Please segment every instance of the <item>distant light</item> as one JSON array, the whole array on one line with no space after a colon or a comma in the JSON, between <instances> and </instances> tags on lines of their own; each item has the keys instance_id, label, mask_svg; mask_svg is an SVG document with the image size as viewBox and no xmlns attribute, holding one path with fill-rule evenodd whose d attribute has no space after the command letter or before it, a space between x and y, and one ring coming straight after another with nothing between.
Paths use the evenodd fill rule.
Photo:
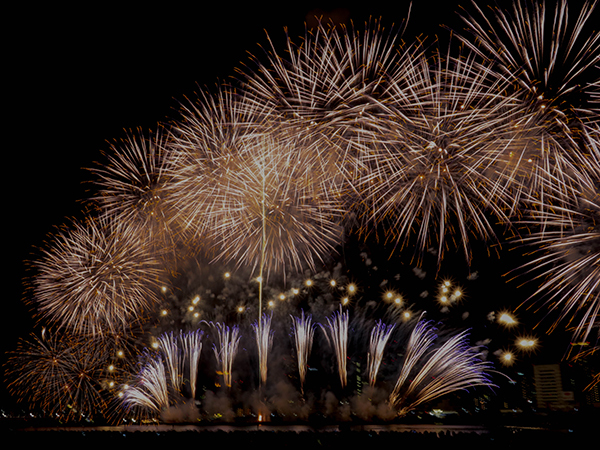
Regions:
<instances>
[{"instance_id":1,"label":"distant light","mask_svg":"<svg viewBox=\"0 0 600 450\"><path fill-rule=\"evenodd\" d=\"M311 279L307 279L305 282L305 285L309 287L312 286L313 282Z\"/></svg>"},{"instance_id":2,"label":"distant light","mask_svg":"<svg viewBox=\"0 0 600 450\"><path fill-rule=\"evenodd\" d=\"M514 325L518 323L517 322L514 317L510 313L506 312L502 312L499 317L498 322L502 323L508 326Z\"/></svg>"}]
</instances>

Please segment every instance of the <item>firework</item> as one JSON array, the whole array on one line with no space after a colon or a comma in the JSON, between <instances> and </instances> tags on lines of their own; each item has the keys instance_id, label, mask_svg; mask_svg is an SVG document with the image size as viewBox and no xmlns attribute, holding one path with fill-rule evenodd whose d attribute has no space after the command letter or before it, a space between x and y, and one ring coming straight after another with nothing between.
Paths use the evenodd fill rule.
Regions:
<instances>
[{"instance_id":1,"label":"firework","mask_svg":"<svg viewBox=\"0 0 600 450\"><path fill-rule=\"evenodd\" d=\"M262 385L266 384L268 371L267 368L268 356L272 347L273 341L273 332L271 329L272 313L269 315L263 314L260 320L260 323L254 323L252 326L255 332L255 336L258 349L259 361L259 370L261 383Z\"/></svg>"},{"instance_id":2,"label":"firework","mask_svg":"<svg viewBox=\"0 0 600 450\"><path fill-rule=\"evenodd\" d=\"M235 326L231 328L220 323L211 323L209 324L217 331L217 339L213 346L213 350L217 363L220 367L220 371L223 377L224 385L228 387L232 387L232 369L233 361L237 353L240 339L239 327Z\"/></svg>"},{"instance_id":3,"label":"firework","mask_svg":"<svg viewBox=\"0 0 600 450\"><path fill-rule=\"evenodd\" d=\"M312 316L304 314L303 310L300 317L291 316L292 322L292 327L297 358L301 387L302 392L306 377L308 362L314 338L314 330L315 328L312 322Z\"/></svg>"},{"instance_id":4,"label":"firework","mask_svg":"<svg viewBox=\"0 0 600 450\"><path fill-rule=\"evenodd\" d=\"M521 148L511 148L494 168L497 176L513 187L513 195L544 208L568 203L579 187L576 166L582 125L597 122L600 110L598 99L600 75L600 32L587 30L594 25L592 17L597 2L586 2L573 14L575 7L570 8L566 0L555 2L520 0L512 3L512 10L496 8L487 14L474 4L476 14L463 17L473 39L461 38L464 43L492 63L492 74L512 81L508 91L524 101L524 106L530 113L525 121L514 123L526 135L526 144Z\"/></svg>"},{"instance_id":5,"label":"firework","mask_svg":"<svg viewBox=\"0 0 600 450\"><path fill-rule=\"evenodd\" d=\"M598 251L600 239L600 194L598 190L600 183L600 129L596 126L586 128L586 146L580 157L579 174L581 188L575 192L570 201L552 209L545 208L538 202L530 212L529 219L521 222L533 230L528 237L522 238L523 242L534 246L533 259L524 265L527 270L524 274L535 274L534 280L542 280L540 285L526 303L530 307L541 301L551 310L560 312L549 331L555 330L559 323L567 322L567 328L572 328L574 339L587 340L600 317L600 255Z\"/></svg>"},{"instance_id":6,"label":"firework","mask_svg":"<svg viewBox=\"0 0 600 450\"><path fill-rule=\"evenodd\" d=\"M473 38L463 38L464 42L485 57L496 61L496 68L501 74L514 80L514 85L529 98L534 107L544 111L550 126L558 125L564 130L574 129L582 117L597 123L600 104L597 100L600 75L600 33L596 31L588 32L588 27L598 25L593 22L592 16L597 1L586 1L575 14L575 20L569 17L570 10L567 0L556 2L519 0L512 3L512 11L495 8L488 15L473 2L476 14L463 17Z\"/></svg>"},{"instance_id":7,"label":"firework","mask_svg":"<svg viewBox=\"0 0 600 450\"><path fill-rule=\"evenodd\" d=\"M170 197L184 227L193 230L192 234L206 243L216 260L231 261L257 269L260 276L268 276L269 272L304 268L306 264L312 267L324 255L332 252L341 239L339 197L330 173L334 168L324 146L317 140L283 137L280 129L264 123L246 123L254 116L244 108L244 99L232 100L233 94L223 94L206 109L189 112L185 123L194 123L194 128L180 127L181 136L175 140L174 165Z\"/></svg>"},{"instance_id":8,"label":"firework","mask_svg":"<svg viewBox=\"0 0 600 450\"><path fill-rule=\"evenodd\" d=\"M373 328L370 339L368 359L368 369L370 385L374 386L377 378L383 355L383 351L392 333L395 328L395 324L389 325L384 324L382 321L378 321Z\"/></svg>"},{"instance_id":9,"label":"firework","mask_svg":"<svg viewBox=\"0 0 600 450\"><path fill-rule=\"evenodd\" d=\"M363 223L366 230L380 227L394 247L405 245L412 236L416 236L416 250L421 252L433 246L441 262L449 237L458 242L470 262L469 242L473 235L485 241L497 239L489 216L496 216L501 223L508 224L516 206L514 196L505 180L493 173L495 165L512 149L521 149L525 142L515 124L524 122L528 117L514 97L503 95L507 81L491 76L491 70L470 52L457 57L437 48L432 58L420 53L412 58L390 88L393 105L389 105L386 117L377 117L377 128L365 128L361 135L363 144L355 156L363 169L346 173L349 183L353 185L363 199Z\"/></svg>"},{"instance_id":10,"label":"firework","mask_svg":"<svg viewBox=\"0 0 600 450\"><path fill-rule=\"evenodd\" d=\"M167 382L166 369L161 356L152 356L146 355L147 362L143 364L138 374L134 386L124 386L122 401L127 408L137 407L150 410L159 413L170 406L168 382Z\"/></svg>"},{"instance_id":11,"label":"firework","mask_svg":"<svg viewBox=\"0 0 600 450\"><path fill-rule=\"evenodd\" d=\"M108 378L109 355L105 348L98 340L65 335L43 333L41 337L33 335L30 341L20 340L16 351L11 353L8 360L6 376L9 381L8 388L20 401L26 401L30 406L44 410L49 415L70 419L79 420L106 413L108 406L106 392L103 387L103 382Z\"/></svg>"},{"instance_id":12,"label":"firework","mask_svg":"<svg viewBox=\"0 0 600 450\"><path fill-rule=\"evenodd\" d=\"M181 391L183 380L184 361L180 346L178 337L172 333L165 333L158 338L159 349L164 357L164 364L167 368L170 377L171 385L179 391Z\"/></svg>"},{"instance_id":13,"label":"firework","mask_svg":"<svg viewBox=\"0 0 600 450\"><path fill-rule=\"evenodd\" d=\"M348 331L348 319L349 315L348 311L342 312L340 305L340 311L334 313L331 317L327 317L327 326L320 325L324 332L328 342L334 351L339 375L342 388L345 388L347 384L347 369Z\"/></svg>"},{"instance_id":14,"label":"firework","mask_svg":"<svg viewBox=\"0 0 600 450\"><path fill-rule=\"evenodd\" d=\"M135 225L143 232L148 234L148 240L157 254L172 262L175 245L174 234L170 227L171 221L165 206L165 187L168 181L166 174L166 152L168 148L164 131L159 131L146 139L139 130L136 135L130 134L121 142L113 144L110 151L105 156L107 161L95 168L90 169L97 177L96 185L101 189L91 198L98 203L103 214L110 216L113 221Z\"/></svg>"},{"instance_id":15,"label":"firework","mask_svg":"<svg viewBox=\"0 0 600 450\"><path fill-rule=\"evenodd\" d=\"M202 331L197 330L185 333L180 331L178 335L171 333L166 333L158 337L158 351L152 351L146 350L139 361L139 368L133 385L123 387L122 396L122 403L128 409L136 408L153 413L160 413L176 402L184 393L182 388L186 366L190 387L191 399L195 398L197 374L202 345L201 340L203 335Z\"/></svg>"},{"instance_id":16,"label":"firework","mask_svg":"<svg viewBox=\"0 0 600 450\"><path fill-rule=\"evenodd\" d=\"M244 73L243 86L251 102L260 105L267 105L285 121L298 125L292 129L296 132L317 133L348 138L355 127L360 127L361 115L371 112L379 115L386 109L382 106L389 100L389 80L398 71L402 69L400 61L410 53L412 46L405 49L400 40L406 22L396 29L386 30L379 20L366 24L364 32L342 26L337 28L328 23L320 23L312 30L307 29L301 43L295 43L288 36L286 40L287 47L284 52L278 52L269 37L270 48L265 49L266 62L262 62L263 58L253 58L256 67L248 73Z\"/></svg>"},{"instance_id":17,"label":"firework","mask_svg":"<svg viewBox=\"0 0 600 450\"><path fill-rule=\"evenodd\" d=\"M62 328L84 334L98 335L126 330L142 317L158 302L157 293L158 284L161 273L159 263L148 250L147 240L138 234L139 228L103 218L90 219L83 223L73 222L73 229L57 234L51 246L44 250L43 258L35 263L37 273L33 281L34 301L41 317L56 323Z\"/></svg>"},{"instance_id":18,"label":"firework","mask_svg":"<svg viewBox=\"0 0 600 450\"><path fill-rule=\"evenodd\" d=\"M203 332L198 330L180 335L180 339L182 348L184 361L188 362L190 390L192 399L195 399L197 376L198 378L198 371L202 347L202 342Z\"/></svg>"},{"instance_id":19,"label":"firework","mask_svg":"<svg viewBox=\"0 0 600 450\"><path fill-rule=\"evenodd\" d=\"M423 403L455 391L477 386L494 386L486 373L492 365L480 359L481 355L476 347L472 347L468 345L466 332L462 332L450 338L437 349L430 351L437 336L430 322L420 321L416 326L409 340L407 353L398 379L390 396L390 404L399 409L399 414L403 415Z\"/></svg>"}]
</instances>

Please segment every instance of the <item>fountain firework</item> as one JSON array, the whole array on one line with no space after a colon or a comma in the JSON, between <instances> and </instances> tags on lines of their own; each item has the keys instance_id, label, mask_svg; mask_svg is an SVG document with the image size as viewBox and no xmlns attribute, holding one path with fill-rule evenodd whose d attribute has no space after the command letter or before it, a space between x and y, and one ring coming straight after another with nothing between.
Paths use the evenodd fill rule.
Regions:
<instances>
[{"instance_id":1,"label":"fountain firework","mask_svg":"<svg viewBox=\"0 0 600 450\"><path fill-rule=\"evenodd\" d=\"M213 352L218 365L220 366L220 372L223 377L223 384L230 389L232 385L232 372L233 362L237 354L240 338L239 329L238 325L231 328L221 323L210 323L212 329L216 330L217 337L216 342L213 343Z\"/></svg>"},{"instance_id":2,"label":"fountain firework","mask_svg":"<svg viewBox=\"0 0 600 450\"><path fill-rule=\"evenodd\" d=\"M348 338L348 311L342 311L341 306L340 305L340 310L334 313L331 317L327 317L327 326L322 326L322 328L329 344L334 351L334 354L336 359L339 377L342 388L345 388L347 384L347 360Z\"/></svg>"},{"instance_id":3,"label":"fountain firework","mask_svg":"<svg viewBox=\"0 0 600 450\"><path fill-rule=\"evenodd\" d=\"M368 363L369 369L368 369L370 384L372 387L375 385L380 366L382 361L384 349L396 325L395 324L389 325L384 324L382 321L378 321L374 327L371 333L368 358Z\"/></svg>"},{"instance_id":4,"label":"fountain firework","mask_svg":"<svg viewBox=\"0 0 600 450\"><path fill-rule=\"evenodd\" d=\"M301 391L303 392L304 383L306 378L308 362L313 343L315 327L312 322L312 316L306 315L303 310L300 317L291 316L293 333L297 358Z\"/></svg>"},{"instance_id":5,"label":"fountain firework","mask_svg":"<svg viewBox=\"0 0 600 450\"><path fill-rule=\"evenodd\" d=\"M260 320L260 324L255 322L252 327L253 327L255 334L259 358L259 365L260 379L262 384L267 383L268 366L267 366L269 354L273 344L273 333L271 329L272 313L271 315L263 314Z\"/></svg>"}]
</instances>

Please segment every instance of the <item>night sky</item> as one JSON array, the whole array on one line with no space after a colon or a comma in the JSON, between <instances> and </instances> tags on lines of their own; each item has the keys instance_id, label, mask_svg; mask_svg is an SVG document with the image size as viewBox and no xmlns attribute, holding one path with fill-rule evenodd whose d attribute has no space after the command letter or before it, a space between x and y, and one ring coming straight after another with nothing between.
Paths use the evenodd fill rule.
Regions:
<instances>
[{"instance_id":1,"label":"night sky","mask_svg":"<svg viewBox=\"0 0 600 450\"><path fill-rule=\"evenodd\" d=\"M26 337L32 326L31 315L21 300L24 295L22 281L26 273L26 261L54 228L81 214L81 200L86 198L92 176L84 169L102 161L101 150L108 150L110 142L126 137L126 130L155 128L157 123L177 116L178 102L194 96L199 86L209 86L235 75L235 68L248 60L247 53L259 54L259 44L267 44L266 32L277 42L283 42L285 26L293 38L303 33L305 20L316 12L361 23L370 17L381 18L386 26L400 23L408 10L409 1L400 0L393 2L362 2L359 8L331 2L302 2L295 6L267 8L250 5L235 7L226 2L208 7L203 6L160 9L108 9L86 5L74 11L61 7L48 6L33 10L23 9L6 18L11 30L5 41L9 51L4 57L5 87L4 97L9 121L4 121L5 186L4 222L8 253L4 253L7 286L3 298L5 324L2 328L2 351L13 349L18 337ZM482 310L499 310L514 302L519 282L507 286L502 276L512 263L493 259L472 268L482 274L477 288L468 301L478 302ZM415 2L405 39L420 35L448 34L439 24L460 27L455 2L431 3Z\"/></svg>"}]
</instances>

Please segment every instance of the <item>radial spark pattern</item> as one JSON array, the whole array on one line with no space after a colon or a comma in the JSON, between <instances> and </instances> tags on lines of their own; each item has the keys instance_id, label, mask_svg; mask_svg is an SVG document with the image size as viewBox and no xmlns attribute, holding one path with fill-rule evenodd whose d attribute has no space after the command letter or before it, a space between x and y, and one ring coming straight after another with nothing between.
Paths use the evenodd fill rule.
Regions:
<instances>
[{"instance_id":1,"label":"radial spark pattern","mask_svg":"<svg viewBox=\"0 0 600 450\"><path fill-rule=\"evenodd\" d=\"M109 152L105 154L106 161L91 170L97 177L96 185L100 188L92 198L100 207L102 212L116 222L137 226L141 232L147 234L148 241L155 253L171 261L175 247L175 235L165 199L165 187L168 181L166 173L166 153L168 148L166 134L162 129L146 138L138 129L135 134L131 134L123 141L112 145Z\"/></svg>"},{"instance_id":2,"label":"radial spark pattern","mask_svg":"<svg viewBox=\"0 0 600 450\"><path fill-rule=\"evenodd\" d=\"M298 270L313 265L325 255L332 252L341 239L339 220L341 214L339 193L332 175L334 168L327 150L319 141L304 140L298 136L286 138L280 136L277 129L261 127L245 134L233 126L245 112L240 104L226 95L210 112L196 111L190 120L204 125L182 130L183 137L178 141L170 197L181 221L192 233L193 238L204 242L217 260L230 261L260 269L263 261L266 275L272 271ZM211 127L210 136L201 136ZM229 123L223 116L232 117ZM188 143L200 141L199 145Z\"/></svg>"},{"instance_id":3,"label":"radial spark pattern","mask_svg":"<svg viewBox=\"0 0 600 450\"><path fill-rule=\"evenodd\" d=\"M33 336L30 341L20 340L16 351L9 354L7 376L9 389L22 401L28 402L29 406L44 411L49 415L67 420L84 420L97 415L106 414L108 410L107 391L103 385L109 376L109 352L98 340L71 336L43 333L41 337Z\"/></svg>"},{"instance_id":4,"label":"radial spark pattern","mask_svg":"<svg viewBox=\"0 0 600 450\"><path fill-rule=\"evenodd\" d=\"M562 202L552 210L541 207L530 212L533 220L523 222L530 227L534 227L531 234L522 241L535 246L534 258L526 264L528 273L543 281L527 304L532 307L536 298L547 306L550 312L558 312L558 317L550 329L555 329L559 323L566 323L573 331L574 338L585 341L598 323L600 314L600 129L596 126L588 129L586 136L586 148L580 157L579 167L581 187L566 204ZM599 335L592 338L597 342Z\"/></svg>"},{"instance_id":5,"label":"radial spark pattern","mask_svg":"<svg viewBox=\"0 0 600 450\"><path fill-rule=\"evenodd\" d=\"M91 219L83 223L74 222L71 230L63 231L53 237L53 241L43 252L43 257L34 263L37 273L32 282L39 315L54 322L63 328L81 333L99 334L125 330L145 315L158 301L157 290L161 273L159 264L148 248L148 241L139 235L139 227L103 219Z\"/></svg>"},{"instance_id":6,"label":"radial spark pattern","mask_svg":"<svg viewBox=\"0 0 600 450\"><path fill-rule=\"evenodd\" d=\"M365 227L375 228L379 226L392 244L403 246L411 236L416 236L418 252L434 246L441 260L449 237L470 257L469 241L473 238L495 239L491 216L507 224L518 201L511 190L516 190L504 177L497 176L495 165L503 162L504 155L527 144L516 125L527 119L517 99L502 94L506 82L490 75L490 67L484 65L471 55L456 58L439 50L432 59L422 55L414 58L393 87L394 103L385 119L379 117L376 128L364 130L362 137L363 146L358 153L358 169L346 174L363 198Z\"/></svg>"},{"instance_id":7,"label":"radial spark pattern","mask_svg":"<svg viewBox=\"0 0 600 450\"><path fill-rule=\"evenodd\" d=\"M512 1L512 9L497 7L486 12L474 3L475 14L466 14L464 18L472 37L462 39L468 45L496 63L498 72L514 80L515 87L529 98L533 107L545 110L550 127L558 125L567 131L583 118L595 122L599 121L598 84L600 77L600 32L590 27L598 27L592 20L597 1L579 2L580 7L570 6L567 0L534 2L529 0Z\"/></svg>"}]
</instances>

